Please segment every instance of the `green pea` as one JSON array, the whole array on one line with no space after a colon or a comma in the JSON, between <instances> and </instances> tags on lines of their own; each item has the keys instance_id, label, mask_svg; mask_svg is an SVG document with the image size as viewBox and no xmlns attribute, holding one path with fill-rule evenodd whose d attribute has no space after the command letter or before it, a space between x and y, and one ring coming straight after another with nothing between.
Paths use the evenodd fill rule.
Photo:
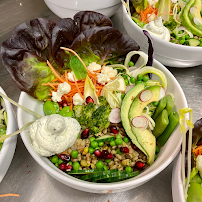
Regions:
<instances>
[{"instance_id":1,"label":"green pea","mask_svg":"<svg viewBox=\"0 0 202 202\"><path fill-rule=\"evenodd\" d=\"M135 83L136 80L133 76L132 78L131 76L130 81L132 84Z\"/></svg>"},{"instance_id":2,"label":"green pea","mask_svg":"<svg viewBox=\"0 0 202 202\"><path fill-rule=\"evenodd\" d=\"M98 144L101 148L104 144L104 142L99 142Z\"/></svg>"},{"instance_id":3,"label":"green pea","mask_svg":"<svg viewBox=\"0 0 202 202\"><path fill-rule=\"evenodd\" d=\"M58 162L54 164L56 165L54 166L59 167L59 163Z\"/></svg>"},{"instance_id":4,"label":"green pea","mask_svg":"<svg viewBox=\"0 0 202 202\"><path fill-rule=\"evenodd\" d=\"M100 147L97 147L93 150L95 151L96 150L100 150Z\"/></svg>"},{"instance_id":5,"label":"green pea","mask_svg":"<svg viewBox=\"0 0 202 202\"><path fill-rule=\"evenodd\" d=\"M45 114L46 115L57 114L59 111L59 104L55 102L50 101L46 101L43 106L43 110Z\"/></svg>"},{"instance_id":6,"label":"green pea","mask_svg":"<svg viewBox=\"0 0 202 202\"><path fill-rule=\"evenodd\" d=\"M72 165L72 162L71 161L67 162L70 164L68 165Z\"/></svg>"},{"instance_id":7,"label":"green pea","mask_svg":"<svg viewBox=\"0 0 202 202\"><path fill-rule=\"evenodd\" d=\"M54 163L54 164L58 162L58 156L54 155L56 156L54 156L51 158L51 162Z\"/></svg>"},{"instance_id":8,"label":"green pea","mask_svg":"<svg viewBox=\"0 0 202 202\"><path fill-rule=\"evenodd\" d=\"M178 36L176 36L176 40L179 40L180 37Z\"/></svg>"},{"instance_id":9,"label":"green pea","mask_svg":"<svg viewBox=\"0 0 202 202\"><path fill-rule=\"evenodd\" d=\"M126 144L127 143L129 142L129 139L126 137L124 137L123 140Z\"/></svg>"},{"instance_id":10,"label":"green pea","mask_svg":"<svg viewBox=\"0 0 202 202\"><path fill-rule=\"evenodd\" d=\"M125 81L126 86L129 85L129 81L127 79L123 80Z\"/></svg>"},{"instance_id":11,"label":"green pea","mask_svg":"<svg viewBox=\"0 0 202 202\"><path fill-rule=\"evenodd\" d=\"M105 159L106 164L107 163L110 163L111 161L111 159Z\"/></svg>"},{"instance_id":12,"label":"green pea","mask_svg":"<svg viewBox=\"0 0 202 202\"><path fill-rule=\"evenodd\" d=\"M95 139L95 137L92 137L88 139L90 140L88 141L93 142Z\"/></svg>"},{"instance_id":13,"label":"green pea","mask_svg":"<svg viewBox=\"0 0 202 202\"><path fill-rule=\"evenodd\" d=\"M153 105L156 107L157 107L159 103L160 102L156 101L152 103L154 104Z\"/></svg>"},{"instance_id":14,"label":"green pea","mask_svg":"<svg viewBox=\"0 0 202 202\"><path fill-rule=\"evenodd\" d=\"M185 36L182 36L181 39L184 40L185 40Z\"/></svg>"},{"instance_id":15,"label":"green pea","mask_svg":"<svg viewBox=\"0 0 202 202\"><path fill-rule=\"evenodd\" d=\"M121 155L122 155L122 152L120 152L120 148L118 148L117 151L118 154Z\"/></svg>"},{"instance_id":16,"label":"green pea","mask_svg":"<svg viewBox=\"0 0 202 202\"><path fill-rule=\"evenodd\" d=\"M136 80L135 84L137 85L138 84L143 82L141 81L140 81Z\"/></svg>"},{"instance_id":17,"label":"green pea","mask_svg":"<svg viewBox=\"0 0 202 202\"><path fill-rule=\"evenodd\" d=\"M184 44L185 40L180 40L179 42L180 44Z\"/></svg>"},{"instance_id":18,"label":"green pea","mask_svg":"<svg viewBox=\"0 0 202 202\"><path fill-rule=\"evenodd\" d=\"M96 141L92 141L90 144L92 148L94 148L98 147L98 143Z\"/></svg>"},{"instance_id":19,"label":"green pea","mask_svg":"<svg viewBox=\"0 0 202 202\"><path fill-rule=\"evenodd\" d=\"M123 140L121 139L116 139L115 142L117 145L121 145L123 142Z\"/></svg>"},{"instance_id":20,"label":"green pea","mask_svg":"<svg viewBox=\"0 0 202 202\"><path fill-rule=\"evenodd\" d=\"M189 35L185 35L185 38L186 40L190 38L190 36Z\"/></svg>"},{"instance_id":21,"label":"green pea","mask_svg":"<svg viewBox=\"0 0 202 202\"><path fill-rule=\"evenodd\" d=\"M128 76L124 74L124 75L121 76L124 78L125 81L128 77Z\"/></svg>"},{"instance_id":22,"label":"green pea","mask_svg":"<svg viewBox=\"0 0 202 202\"><path fill-rule=\"evenodd\" d=\"M62 161L64 160L60 159L58 160L58 164L60 164L64 162Z\"/></svg>"},{"instance_id":23,"label":"green pea","mask_svg":"<svg viewBox=\"0 0 202 202\"><path fill-rule=\"evenodd\" d=\"M143 76L142 80L145 82L147 82L149 79L149 77L147 76Z\"/></svg>"},{"instance_id":24,"label":"green pea","mask_svg":"<svg viewBox=\"0 0 202 202\"><path fill-rule=\"evenodd\" d=\"M73 168L73 170L79 170L80 166L79 162L74 162L72 166Z\"/></svg>"},{"instance_id":25,"label":"green pea","mask_svg":"<svg viewBox=\"0 0 202 202\"><path fill-rule=\"evenodd\" d=\"M107 171L108 169L108 168L105 164L103 167L104 171Z\"/></svg>"},{"instance_id":26,"label":"green pea","mask_svg":"<svg viewBox=\"0 0 202 202\"><path fill-rule=\"evenodd\" d=\"M121 139L121 135L116 135L116 139Z\"/></svg>"},{"instance_id":27,"label":"green pea","mask_svg":"<svg viewBox=\"0 0 202 202\"><path fill-rule=\"evenodd\" d=\"M142 74L138 74L137 79L138 81L142 81L143 77Z\"/></svg>"},{"instance_id":28,"label":"green pea","mask_svg":"<svg viewBox=\"0 0 202 202\"><path fill-rule=\"evenodd\" d=\"M124 99L125 95L126 94L122 94L121 97L122 101Z\"/></svg>"},{"instance_id":29,"label":"green pea","mask_svg":"<svg viewBox=\"0 0 202 202\"><path fill-rule=\"evenodd\" d=\"M96 168L101 169L99 168L103 168L104 165L102 161L98 161L96 164Z\"/></svg>"},{"instance_id":30,"label":"green pea","mask_svg":"<svg viewBox=\"0 0 202 202\"><path fill-rule=\"evenodd\" d=\"M73 150L71 153L71 157L73 158L77 158L78 154L78 151L77 150Z\"/></svg>"},{"instance_id":31,"label":"green pea","mask_svg":"<svg viewBox=\"0 0 202 202\"><path fill-rule=\"evenodd\" d=\"M88 151L91 155L92 154L94 153L94 149L91 147L89 147Z\"/></svg>"},{"instance_id":32,"label":"green pea","mask_svg":"<svg viewBox=\"0 0 202 202\"><path fill-rule=\"evenodd\" d=\"M115 141L110 141L110 146L112 146L112 147L116 145Z\"/></svg>"},{"instance_id":33,"label":"green pea","mask_svg":"<svg viewBox=\"0 0 202 202\"><path fill-rule=\"evenodd\" d=\"M200 42L202 43L202 38L200 38Z\"/></svg>"},{"instance_id":34,"label":"green pea","mask_svg":"<svg viewBox=\"0 0 202 202\"><path fill-rule=\"evenodd\" d=\"M178 34L182 34L184 32L182 30L178 32Z\"/></svg>"},{"instance_id":35,"label":"green pea","mask_svg":"<svg viewBox=\"0 0 202 202\"><path fill-rule=\"evenodd\" d=\"M160 151L159 145L158 147L156 144L156 153L159 153Z\"/></svg>"},{"instance_id":36,"label":"green pea","mask_svg":"<svg viewBox=\"0 0 202 202\"><path fill-rule=\"evenodd\" d=\"M131 61L130 60L128 64L130 67L135 65L134 64L132 61Z\"/></svg>"},{"instance_id":37,"label":"green pea","mask_svg":"<svg viewBox=\"0 0 202 202\"><path fill-rule=\"evenodd\" d=\"M125 169L126 173L131 173L132 172L132 168L129 166L128 165Z\"/></svg>"}]
</instances>

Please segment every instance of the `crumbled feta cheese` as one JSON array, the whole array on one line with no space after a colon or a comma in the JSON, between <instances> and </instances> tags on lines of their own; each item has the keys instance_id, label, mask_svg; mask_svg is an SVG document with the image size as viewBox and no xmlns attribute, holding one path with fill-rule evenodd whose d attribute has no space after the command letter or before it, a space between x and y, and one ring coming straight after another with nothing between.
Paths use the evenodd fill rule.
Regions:
<instances>
[{"instance_id":1,"label":"crumbled feta cheese","mask_svg":"<svg viewBox=\"0 0 202 202\"><path fill-rule=\"evenodd\" d=\"M147 2L148 2L150 6L154 5L159 1L157 0L147 0Z\"/></svg>"},{"instance_id":2,"label":"crumbled feta cheese","mask_svg":"<svg viewBox=\"0 0 202 202\"><path fill-rule=\"evenodd\" d=\"M96 71L101 69L101 65L97 64L96 62L92 62L92 64L91 62L87 68L91 71L91 72Z\"/></svg>"},{"instance_id":3,"label":"crumbled feta cheese","mask_svg":"<svg viewBox=\"0 0 202 202\"><path fill-rule=\"evenodd\" d=\"M115 77L117 74L117 70L112 68L113 67L104 66L101 71L101 73L106 75L110 78Z\"/></svg>"},{"instance_id":4,"label":"crumbled feta cheese","mask_svg":"<svg viewBox=\"0 0 202 202\"><path fill-rule=\"evenodd\" d=\"M68 94L71 90L71 86L66 82L59 84L58 87L58 92L62 93L63 94Z\"/></svg>"},{"instance_id":5,"label":"crumbled feta cheese","mask_svg":"<svg viewBox=\"0 0 202 202\"><path fill-rule=\"evenodd\" d=\"M97 79L98 81L97 82L103 85L105 85L105 83L106 83L111 79L105 74L100 73L100 74L97 75Z\"/></svg>"},{"instance_id":6,"label":"crumbled feta cheese","mask_svg":"<svg viewBox=\"0 0 202 202\"><path fill-rule=\"evenodd\" d=\"M80 95L81 94L77 93L73 96L73 104L76 105L81 105L85 102L84 101Z\"/></svg>"},{"instance_id":7,"label":"crumbled feta cheese","mask_svg":"<svg viewBox=\"0 0 202 202\"><path fill-rule=\"evenodd\" d=\"M52 101L57 102L61 102L62 101L61 96L62 98L62 93L61 93L57 91L58 92L52 92Z\"/></svg>"},{"instance_id":8,"label":"crumbled feta cheese","mask_svg":"<svg viewBox=\"0 0 202 202\"><path fill-rule=\"evenodd\" d=\"M201 178L202 176L202 155L198 155L196 159L196 167L199 171Z\"/></svg>"},{"instance_id":9,"label":"crumbled feta cheese","mask_svg":"<svg viewBox=\"0 0 202 202\"><path fill-rule=\"evenodd\" d=\"M74 72L72 71L67 74L67 79L72 82L74 82L74 77L75 77L76 81L78 81L78 79L76 79ZM73 77L74 76L74 77Z\"/></svg>"},{"instance_id":10,"label":"crumbled feta cheese","mask_svg":"<svg viewBox=\"0 0 202 202\"><path fill-rule=\"evenodd\" d=\"M58 89L57 92L52 92L52 100L55 102L60 102L63 100L61 99L64 94L68 94L71 90L71 86L66 82L65 82L63 83L62 83L58 85Z\"/></svg>"}]
</instances>

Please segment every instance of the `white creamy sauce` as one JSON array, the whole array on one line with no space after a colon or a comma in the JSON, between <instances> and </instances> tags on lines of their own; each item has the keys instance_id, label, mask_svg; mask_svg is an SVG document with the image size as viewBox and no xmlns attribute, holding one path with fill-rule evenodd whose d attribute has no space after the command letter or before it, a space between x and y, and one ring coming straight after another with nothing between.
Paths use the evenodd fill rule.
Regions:
<instances>
[{"instance_id":1,"label":"white creamy sauce","mask_svg":"<svg viewBox=\"0 0 202 202\"><path fill-rule=\"evenodd\" d=\"M33 147L41 156L46 156L46 157L54 155L62 152L71 147L75 142L77 138L80 131L81 127L79 123L76 119L68 117L64 117L57 114L54 114L49 116L45 116L35 121L31 126L29 132Z\"/></svg>"},{"instance_id":2,"label":"white creamy sauce","mask_svg":"<svg viewBox=\"0 0 202 202\"><path fill-rule=\"evenodd\" d=\"M162 19L163 18L159 17L154 21L152 21L147 24L143 27L143 29L148 31L151 35L155 36L166 41L169 41L170 39L170 33L168 29L163 25Z\"/></svg>"}]
</instances>

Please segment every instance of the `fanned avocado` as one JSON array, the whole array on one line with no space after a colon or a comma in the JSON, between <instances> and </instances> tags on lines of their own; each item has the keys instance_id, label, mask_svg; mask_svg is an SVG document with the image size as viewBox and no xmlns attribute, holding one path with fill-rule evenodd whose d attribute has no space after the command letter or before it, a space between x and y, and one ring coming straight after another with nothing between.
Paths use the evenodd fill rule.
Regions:
<instances>
[{"instance_id":1,"label":"fanned avocado","mask_svg":"<svg viewBox=\"0 0 202 202\"><path fill-rule=\"evenodd\" d=\"M200 14L201 8L201 0L189 0L189 1L185 6L182 12L181 17L182 23L186 29L193 33L195 35L201 36L202 38L202 19Z\"/></svg>"},{"instance_id":2,"label":"fanned avocado","mask_svg":"<svg viewBox=\"0 0 202 202\"><path fill-rule=\"evenodd\" d=\"M130 107L133 101L139 93L139 92L143 90L145 86L144 85L143 83L139 83L128 92L124 98L122 103L121 110L121 116L122 124L127 134L130 138L133 143L134 144L142 151L145 153L146 152L142 146L141 146L137 140L135 135L133 134L129 119L129 117L128 116Z\"/></svg>"},{"instance_id":3,"label":"fanned avocado","mask_svg":"<svg viewBox=\"0 0 202 202\"><path fill-rule=\"evenodd\" d=\"M147 162L148 164L152 164L154 160L155 156L156 143L156 139L153 134L148 131L147 129L143 130L139 128L135 127L131 124L133 135L134 133L139 144L143 149L142 152L144 152L147 157ZM159 101L160 91L160 86L152 86L145 89L152 91L152 95L151 99L145 102L141 101L139 98L139 96L141 92L139 94L134 100L130 107L129 114L129 120L130 124L131 122L134 117L141 116L142 114L143 109L150 103L152 102Z\"/></svg>"}]
</instances>

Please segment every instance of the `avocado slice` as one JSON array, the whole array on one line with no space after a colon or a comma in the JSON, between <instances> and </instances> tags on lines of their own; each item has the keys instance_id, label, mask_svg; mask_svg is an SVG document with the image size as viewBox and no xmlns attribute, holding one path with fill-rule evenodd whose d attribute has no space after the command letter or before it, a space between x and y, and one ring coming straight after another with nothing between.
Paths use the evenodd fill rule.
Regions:
<instances>
[{"instance_id":1,"label":"avocado slice","mask_svg":"<svg viewBox=\"0 0 202 202\"><path fill-rule=\"evenodd\" d=\"M133 144L135 144L139 149L145 153L146 152L142 146L141 146L137 140L136 136L133 134L131 126L129 119L129 115L128 117L130 107L133 101L139 93L141 91L145 88L144 84L143 83L139 83L131 89L130 90L126 95L123 100L121 108L121 116L122 124L127 134L130 138Z\"/></svg>"},{"instance_id":2,"label":"avocado slice","mask_svg":"<svg viewBox=\"0 0 202 202\"><path fill-rule=\"evenodd\" d=\"M143 149L142 152L144 152L147 157L147 162L148 164L152 164L154 160L155 156L156 143L156 139L154 135L147 130L143 130L139 128L134 127L131 123L132 119L137 116L141 116L142 114L143 109L150 103L152 102L159 101L160 91L160 86L152 86L147 88L145 88L152 91L152 96L150 100L145 102L142 102L139 98L139 96L141 92L136 97L131 105L129 112L129 120L132 130L133 134L134 133L139 144Z\"/></svg>"},{"instance_id":3,"label":"avocado slice","mask_svg":"<svg viewBox=\"0 0 202 202\"><path fill-rule=\"evenodd\" d=\"M191 32L195 35L201 36L202 38L202 19L200 14L201 8L201 0L189 0L189 1L185 6L182 12L181 17L182 23L187 30ZM194 18L197 18L199 23L197 24L195 24L194 20L193 22ZM190 11L191 9L191 13Z\"/></svg>"}]
</instances>

